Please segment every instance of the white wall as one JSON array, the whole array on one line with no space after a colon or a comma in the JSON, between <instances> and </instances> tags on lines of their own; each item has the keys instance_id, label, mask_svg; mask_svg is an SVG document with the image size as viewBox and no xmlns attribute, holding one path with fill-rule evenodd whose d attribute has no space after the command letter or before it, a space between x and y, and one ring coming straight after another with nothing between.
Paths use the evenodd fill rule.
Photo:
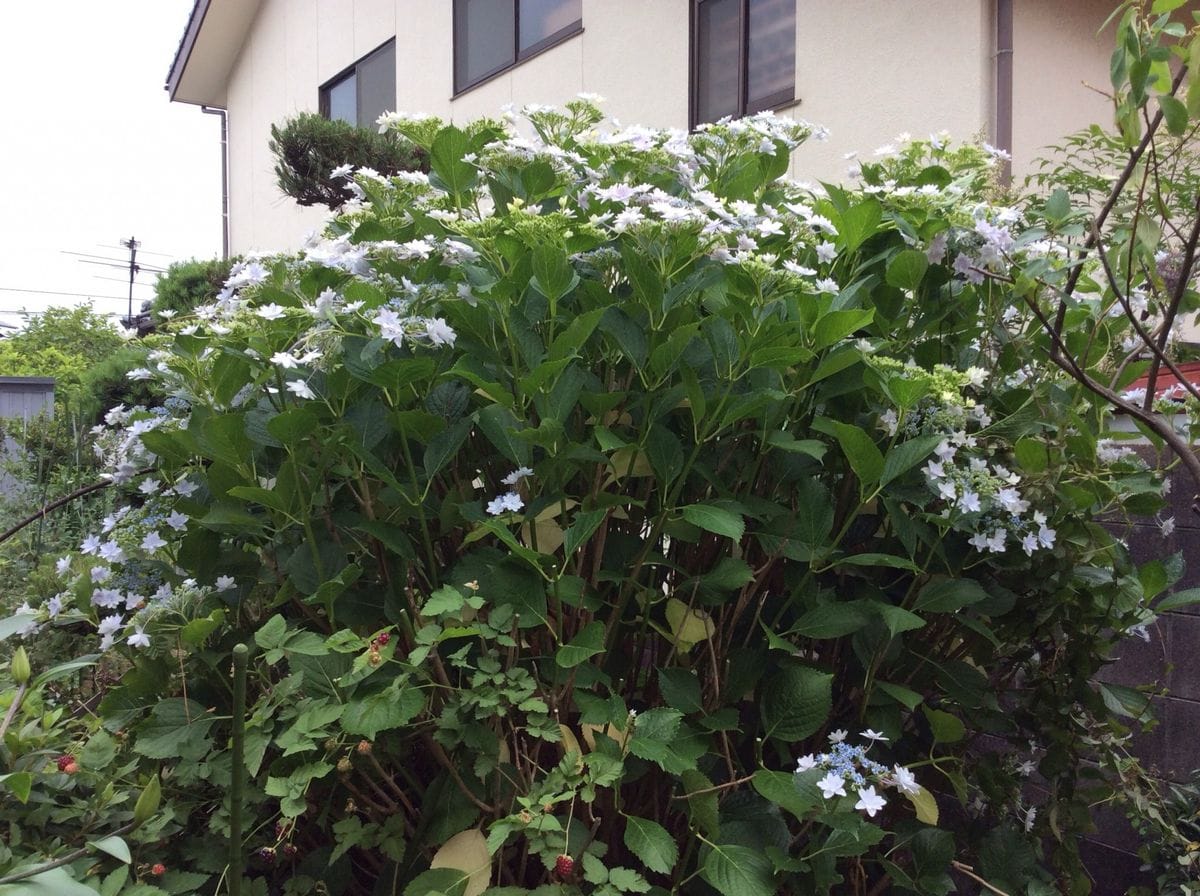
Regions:
<instances>
[{"instance_id":1,"label":"white wall","mask_svg":"<svg viewBox=\"0 0 1200 896\"><path fill-rule=\"evenodd\" d=\"M583 0L583 32L455 98L452 67L452 3L446 0L265 0L231 74L228 98L230 118L232 250L291 248L322 219L324 209L301 209L277 190L267 143L270 125L298 112L317 109L319 86L394 35L396 42L398 107L460 121L495 114L507 103L562 103L581 91L604 95L606 114L624 123L685 128L688 116L688 0ZM993 0L841 0L831 3L797 3L797 105L784 111L830 128L831 140L800 148L791 173L801 179L842 179L847 166L843 156L853 149L866 157L904 131L919 136L944 129L960 140L987 133L993 112ZM1108 38L1092 37L1110 0L1016 0L1015 167L1019 176L1036 148L1107 113L1101 100L1079 85L1081 78L1103 78Z\"/></svg>"}]
</instances>

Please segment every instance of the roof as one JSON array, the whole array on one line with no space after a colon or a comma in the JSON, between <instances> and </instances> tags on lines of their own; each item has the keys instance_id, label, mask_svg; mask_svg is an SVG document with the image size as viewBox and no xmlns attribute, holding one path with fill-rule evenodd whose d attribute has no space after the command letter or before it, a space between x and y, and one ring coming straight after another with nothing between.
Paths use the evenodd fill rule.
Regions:
<instances>
[{"instance_id":1,"label":"roof","mask_svg":"<svg viewBox=\"0 0 1200 896\"><path fill-rule=\"evenodd\" d=\"M218 107L225 107L229 74L237 59L262 0L196 0L164 84L171 101Z\"/></svg>"},{"instance_id":2,"label":"roof","mask_svg":"<svg viewBox=\"0 0 1200 896\"><path fill-rule=\"evenodd\" d=\"M1182 383L1187 382L1200 391L1200 361L1180 363L1176 365L1183 378L1182 382L1171 370L1164 366L1159 369L1155 384L1155 399L1183 397L1187 392ZM1124 394L1144 395L1149 385L1149 374L1143 374L1127 386Z\"/></svg>"}]
</instances>

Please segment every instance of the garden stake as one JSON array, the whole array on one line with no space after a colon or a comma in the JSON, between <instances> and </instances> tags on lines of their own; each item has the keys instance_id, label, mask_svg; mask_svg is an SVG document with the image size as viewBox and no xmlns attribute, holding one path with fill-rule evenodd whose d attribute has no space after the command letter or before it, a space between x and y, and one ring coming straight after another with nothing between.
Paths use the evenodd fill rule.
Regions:
<instances>
[{"instance_id":1,"label":"garden stake","mask_svg":"<svg viewBox=\"0 0 1200 896\"><path fill-rule=\"evenodd\" d=\"M248 647L244 644L238 644L233 649L233 697L230 802L229 883L228 891L231 896L240 896L243 870L242 827L242 809L244 765L246 682Z\"/></svg>"}]
</instances>

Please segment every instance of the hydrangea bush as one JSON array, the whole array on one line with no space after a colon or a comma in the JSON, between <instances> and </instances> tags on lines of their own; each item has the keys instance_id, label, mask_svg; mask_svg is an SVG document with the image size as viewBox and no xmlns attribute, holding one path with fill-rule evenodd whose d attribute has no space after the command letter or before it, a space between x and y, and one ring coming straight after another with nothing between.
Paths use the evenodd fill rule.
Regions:
<instances>
[{"instance_id":1,"label":"hydrangea bush","mask_svg":"<svg viewBox=\"0 0 1200 896\"><path fill-rule=\"evenodd\" d=\"M241 262L216 304L200 308L143 372L173 397L163 408L114 411L103 439L111 469L130 501L58 565L59 589L7 624L34 639L42 626L68 627L118 678L75 725L77 764L109 741L126 775L163 782L163 806L152 822L128 832L126 883L155 894L154 867L181 873L168 892L223 892L230 809L244 814L253 893L671 893L949 893L955 873L1012 893L1085 892L1074 841L1103 782L1087 780L1083 759L1124 736L1147 702L1137 690L1089 683L1117 633L1153 619L1152 602L1179 573L1177 561L1137 567L1099 519L1160 508L1160 480L1135 459L1102 457L1102 414L1039 357L1038 323L1009 282L1014 266L1068 264L1064 251L1018 209L996 203L994 150L907 139L860 164L855 187L793 183L783 175L812 126L765 114L685 133L604 127L595 103L583 98L562 109L530 108L521 122L483 121L461 128L431 118L387 115L382 124L429 156L429 174L341 171L355 198L297 253ZM230 807L230 650L251 643L245 804ZM62 798L63 772L15 727L4 745L43 803ZM34 874L47 857L12 847L8 874ZM99 880L95 851L65 868L88 885ZM48 843L37 815L21 821L29 841Z\"/></svg>"}]
</instances>

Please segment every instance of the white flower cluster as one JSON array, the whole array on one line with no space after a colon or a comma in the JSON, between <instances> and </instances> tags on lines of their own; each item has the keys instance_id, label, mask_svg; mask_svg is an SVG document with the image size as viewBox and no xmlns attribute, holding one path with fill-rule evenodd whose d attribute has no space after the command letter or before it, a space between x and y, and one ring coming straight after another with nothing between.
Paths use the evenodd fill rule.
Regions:
<instances>
[{"instance_id":1,"label":"white flower cluster","mask_svg":"<svg viewBox=\"0 0 1200 896\"><path fill-rule=\"evenodd\" d=\"M489 514L494 516L509 512L518 512L524 507L524 501L516 489L521 480L533 475L532 469L522 466L506 476L500 481L504 485L509 486L510 490L496 497L488 503L486 509Z\"/></svg>"},{"instance_id":2,"label":"white flower cluster","mask_svg":"<svg viewBox=\"0 0 1200 896\"><path fill-rule=\"evenodd\" d=\"M955 527L972 533L968 543L978 551L995 554L1006 552L1010 545L1017 545L1028 556L1056 545L1056 531L1048 525L1048 515L1034 508L1021 489L1021 476L996 460L985 433L992 420L985 407L963 394L966 390L982 388L986 381L986 371L973 367L960 373L942 365L931 372L911 366L903 368L906 377L930 382L930 394L902 413L890 408L880 415L880 426L895 437L942 436L922 471L928 488L943 517L952 521ZM877 359L874 363L885 369L896 365L887 359Z\"/></svg>"},{"instance_id":3,"label":"white flower cluster","mask_svg":"<svg viewBox=\"0 0 1200 896\"><path fill-rule=\"evenodd\" d=\"M106 422L95 429L100 453L113 467L108 475L118 484L128 484L140 474L141 478L135 490L142 501L141 506L123 505L102 520L99 531L88 534L79 542L77 555L60 557L54 568L63 588L36 609L27 605L17 611L31 614L36 618L22 635L31 635L47 623L62 618L92 622L100 638L99 651L107 651L120 641L133 649L151 647L150 622L160 613L181 611L214 590L218 592L234 587L234 580L224 575L207 588L186 577L175 566L177 546L192 519L175 505L177 501L192 498L200 487L186 475L168 484L152 474L139 473L136 469L154 459L140 445L139 436L161 425L177 425L185 422L170 416L170 408L147 409L118 407L107 413Z\"/></svg>"},{"instance_id":4,"label":"white flower cluster","mask_svg":"<svg viewBox=\"0 0 1200 896\"><path fill-rule=\"evenodd\" d=\"M870 729L861 732L861 736L871 742L867 747L849 745L845 741L847 731L840 729L829 734L830 748L828 752L801 756L797 761L796 774L818 770L826 773L815 782L825 800L848 796L847 787L851 787L858 798L854 808L865 812L871 818L886 806L886 798L876 790L876 786L892 787L906 794L916 795L921 789L910 769L897 764L889 768L869 758L867 754L875 742L888 740L885 736Z\"/></svg>"}]
</instances>

